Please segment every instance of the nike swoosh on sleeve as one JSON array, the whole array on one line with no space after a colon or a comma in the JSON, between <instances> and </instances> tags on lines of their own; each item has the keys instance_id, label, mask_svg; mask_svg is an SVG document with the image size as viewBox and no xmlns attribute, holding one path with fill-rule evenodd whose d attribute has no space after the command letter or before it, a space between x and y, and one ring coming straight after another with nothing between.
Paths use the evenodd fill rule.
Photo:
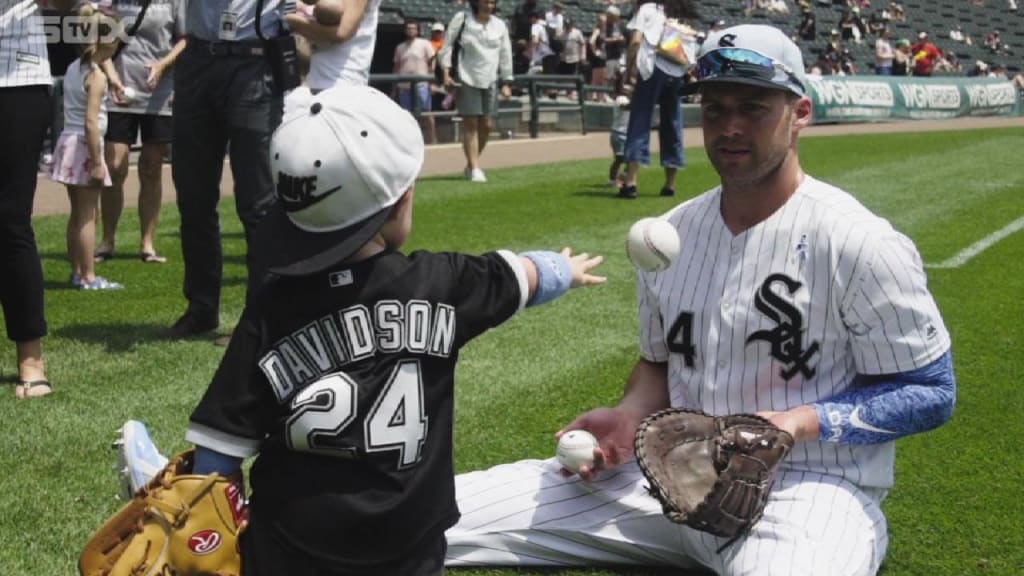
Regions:
<instances>
[{"instance_id":1,"label":"nike swoosh on sleeve","mask_svg":"<svg viewBox=\"0 0 1024 576\"><path fill-rule=\"evenodd\" d=\"M851 413L849 419L850 425L858 429L878 433L894 435L895 432L879 428L867 423L861 419L860 414L861 406L857 406Z\"/></svg>"}]
</instances>

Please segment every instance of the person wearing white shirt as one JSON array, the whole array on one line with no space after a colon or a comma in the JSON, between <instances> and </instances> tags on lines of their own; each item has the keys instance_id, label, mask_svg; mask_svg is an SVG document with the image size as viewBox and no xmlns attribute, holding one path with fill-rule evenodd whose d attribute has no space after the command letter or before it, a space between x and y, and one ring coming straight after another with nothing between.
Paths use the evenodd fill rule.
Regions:
<instances>
[{"instance_id":1,"label":"person wearing white shirt","mask_svg":"<svg viewBox=\"0 0 1024 576\"><path fill-rule=\"evenodd\" d=\"M563 12L563 5L559 2L554 2L552 10L545 12L545 23L548 28L553 30L557 34L563 33L564 25L565 18Z\"/></svg>"},{"instance_id":2,"label":"person wearing white shirt","mask_svg":"<svg viewBox=\"0 0 1024 576\"><path fill-rule=\"evenodd\" d=\"M689 0L667 0L660 2L642 0L627 28L631 31L626 61L625 84L633 90L630 121L628 126L625 158L628 163L626 179L619 193L620 198L632 199L637 197L636 184L639 164L650 164L650 129L654 107L659 106L660 118L658 131L660 146L660 160L665 176L660 195L674 196L676 172L685 162L682 138L683 120L679 91L682 86L685 67L658 55L656 48L669 18L682 20L695 16L695 10Z\"/></svg>"},{"instance_id":3,"label":"person wearing white shirt","mask_svg":"<svg viewBox=\"0 0 1024 576\"><path fill-rule=\"evenodd\" d=\"M587 41L578 27L576 27L572 19L566 19L564 30L563 52L559 56L560 60L558 70L559 74L568 75L580 74L580 65L586 56L586 45Z\"/></svg>"},{"instance_id":4,"label":"person wearing white shirt","mask_svg":"<svg viewBox=\"0 0 1024 576\"><path fill-rule=\"evenodd\" d=\"M495 0L469 0L472 13L462 12L455 14L446 29L445 40L439 55L442 68L445 88L456 91L456 105L463 122L462 143L467 162L464 174L472 182L486 182L485 172L480 168L480 156L487 143L497 109L498 80L501 79L501 93L504 99L511 95L509 84L513 79L511 40L506 23L493 14L496 6ZM452 52L457 43L459 50L457 74L458 85L452 73Z\"/></svg>"},{"instance_id":5,"label":"person wearing white shirt","mask_svg":"<svg viewBox=\"0 0 1024 576\"><path fill-rule=\"evenodd\" d=\"M546 26L538 12L534 12L531 16L532 21L530 42L531 68L541 67L542 73L548 74L557 74L558 56L551 47L549 34Z\"/></svg>"},{"instance_id":6,"label":"person wearing white shirt","mask_svg":"<svg viewBox=\"0 0 1024 576\"><path fill-rule=\"evenodd\" d=\"M341 18L337 25L323 25L300 11L284 15L285 22L292 32L304 37L313 44L309 73L306 82L311 91L318 92L339 84L352 85L367 85L375 45L379 11L381 0L342 0Z\"/></svg>"},{"instance_id":7,"label":"person wearing white shirt","mask_svg":"<svg viewBox=\"0 0 1024 576\"><path fill-rule=\"evenodd\" d=\"M892 75L894 52L892 45L889 41L890 31L886 26L881 32L875 43L875 55L876 59L875 70L875 74L887 76Z\"/></svg>"}]
</instances>

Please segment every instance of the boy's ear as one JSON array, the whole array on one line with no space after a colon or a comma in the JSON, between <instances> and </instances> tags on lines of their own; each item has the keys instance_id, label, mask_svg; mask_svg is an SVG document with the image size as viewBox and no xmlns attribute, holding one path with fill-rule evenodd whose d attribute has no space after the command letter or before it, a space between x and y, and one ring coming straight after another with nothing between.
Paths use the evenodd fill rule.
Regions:
<instances>
[{"instance_id":1,"label":"boy's ear","mask_svg":"<svg viewBox=\"0 0 1024 576\"><path fill-rule=\"evenodd\" d=\"M406 207L406 206L411 204L413 200L415 185L411 185L402 196L393 206L390 217L394 217Z\"/></svg>"}]
</instances>

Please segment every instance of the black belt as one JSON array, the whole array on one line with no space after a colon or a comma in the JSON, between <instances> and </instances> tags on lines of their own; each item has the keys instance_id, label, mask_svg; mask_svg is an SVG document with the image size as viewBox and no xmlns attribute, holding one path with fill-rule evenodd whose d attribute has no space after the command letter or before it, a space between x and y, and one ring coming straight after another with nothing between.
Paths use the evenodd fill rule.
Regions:
<instances>
[{"instance_id":1,"label":"black belt","mask_svg":"<svg viewBox=\"0 0 1024 576\"><path fill-rule=\"evenodd\" d=\"M205 54L216 56L257 57L263 57L265 53L264 45L262 41L256 40L232 41L209 41L192 36L189 36L187 42L188 46Z\"/></svg>"}]
</instances>

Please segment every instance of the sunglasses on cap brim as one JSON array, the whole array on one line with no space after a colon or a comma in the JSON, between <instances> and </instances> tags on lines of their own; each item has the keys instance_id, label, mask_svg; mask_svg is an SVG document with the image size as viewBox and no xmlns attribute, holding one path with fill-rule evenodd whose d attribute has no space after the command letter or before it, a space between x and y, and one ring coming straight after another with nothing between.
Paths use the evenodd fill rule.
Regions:
<instances>
[{"instance_id":1,"label":"sunglasses on cap brim","mask_svg":"<svg viewBox=\"0 0 1024 576\"><path fill-rule=\"evenodd\" d=\"M773 83L780 81L789 81L796 85L801 91L805 91L805 87L801 81L789 67L769 57L751 49L728 47L718 48L708 52L699 58L696 68L697 80L702 81L725 77L739 77L754 78Z\"/></svg>"}]
</instances>

